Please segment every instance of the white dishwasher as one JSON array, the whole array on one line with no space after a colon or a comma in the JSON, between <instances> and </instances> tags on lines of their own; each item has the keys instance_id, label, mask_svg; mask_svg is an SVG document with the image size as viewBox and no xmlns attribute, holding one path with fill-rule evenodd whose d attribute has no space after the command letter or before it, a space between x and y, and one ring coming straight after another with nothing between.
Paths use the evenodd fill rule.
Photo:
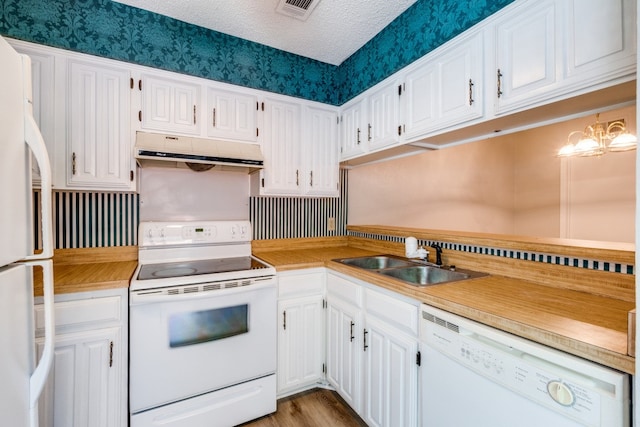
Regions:
<instances>
[{"instance_id":1,"label":"white dishwasher","mask_svg":"<svg viewBox=\"0 0 640 427\"><path fill-rule=\"evenodd\" d=\"M421 305L421 418L423 427L542 427L589 426L612 427L628 427L630 423L630 379L629 375L530 341L426 305Z\"/></svg>"}]
</instances>

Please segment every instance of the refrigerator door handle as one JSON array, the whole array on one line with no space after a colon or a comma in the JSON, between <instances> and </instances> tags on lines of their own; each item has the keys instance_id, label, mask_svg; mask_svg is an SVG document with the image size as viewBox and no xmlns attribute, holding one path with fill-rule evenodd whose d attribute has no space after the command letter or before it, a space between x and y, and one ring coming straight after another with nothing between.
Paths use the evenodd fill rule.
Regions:
<instances>
[{"instance_id":1,"label":"refrigerator door handle","mask_svg":"<svg viewBox=\"0 0 640 427\"><path fill-rule=\"evenodd\" d=\"M54 307L53 270L53 261L48 260L25 262L24 264L28 266L41 266L43 270L44 321L44 348L40 359L37 366L33 372L30 379L30 401L32 426L37 426L38 414L38 400L47 379L53 361L54 353L54 342L55 330Z\"/></svg>"},{"instance_id":2,"label":"refrigerator door handle","mask_svg":"<svg viewBox=\"0 0 640 427\"><path fill-rule=\"evenodd\" d=\"M31 255L24 258L24 260L33 260L48 259L53 256L53 246L52 225L53 221L51 189L52 191L52 175L46 146L38 127L30 111L29 101L26 101L25 110L25 140L33 153L40 170L41 178L41 206L42 240L42 253Z\"/></svg>"}]
</instances>

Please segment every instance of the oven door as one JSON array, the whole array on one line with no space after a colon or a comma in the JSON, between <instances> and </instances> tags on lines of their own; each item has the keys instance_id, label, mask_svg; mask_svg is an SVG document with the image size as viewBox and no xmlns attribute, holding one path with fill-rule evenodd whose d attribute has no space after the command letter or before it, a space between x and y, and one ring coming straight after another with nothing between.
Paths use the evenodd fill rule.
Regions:
<instances>
[{"instance_id":1,"label":"oven door","mask_svg":"<svg viewBox=\"0 0 640 427\"><path fill-rule=\"evenodd\" d=\"M132 292L130 303L130 412L135 413L274 373L276 369L276 278L270 278L257 284L242 287L173 295L156 295L152 293Z\"/></svg>"}]
</instances>

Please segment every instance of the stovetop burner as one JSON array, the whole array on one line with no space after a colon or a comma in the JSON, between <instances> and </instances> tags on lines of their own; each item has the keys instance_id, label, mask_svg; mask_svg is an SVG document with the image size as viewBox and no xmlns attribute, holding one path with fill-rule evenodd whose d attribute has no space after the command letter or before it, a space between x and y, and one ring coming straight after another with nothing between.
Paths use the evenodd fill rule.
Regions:
<instances>
[{"instance_id":1,"label":"stovetop burner","mask_svg":"<svg viewBox=\"0 0 640 427\"><path fill-rule=\"evenodd\" d=\"M270 267L251 256L243 257L212 259L177 262L150 264L141 265L137 280L147 280L171 278L230 272L263 269Z\"/></svg>"}]
</instances>

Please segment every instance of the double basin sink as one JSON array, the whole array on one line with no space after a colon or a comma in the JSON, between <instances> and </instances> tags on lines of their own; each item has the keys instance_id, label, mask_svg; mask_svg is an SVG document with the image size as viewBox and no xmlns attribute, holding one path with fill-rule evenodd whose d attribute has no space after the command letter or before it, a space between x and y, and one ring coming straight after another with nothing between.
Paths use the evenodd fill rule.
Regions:
<instances>
[{"instance_id":1,"label":"double basin sink","mask_svg":"<svg viewBox=\"0 0 640 427\"><path fill-rule=\"evenodd\" d=\"M485 276L488 274L469 270L458 269L453 266L440 266L422 261L415 261L403 258L387 255L380 255L376 256L369 256L350 258L337 259L333 261L359 268L403 281L408 284L415 286L426 286L469 279Z\"/></svg>"}]
</instances>

